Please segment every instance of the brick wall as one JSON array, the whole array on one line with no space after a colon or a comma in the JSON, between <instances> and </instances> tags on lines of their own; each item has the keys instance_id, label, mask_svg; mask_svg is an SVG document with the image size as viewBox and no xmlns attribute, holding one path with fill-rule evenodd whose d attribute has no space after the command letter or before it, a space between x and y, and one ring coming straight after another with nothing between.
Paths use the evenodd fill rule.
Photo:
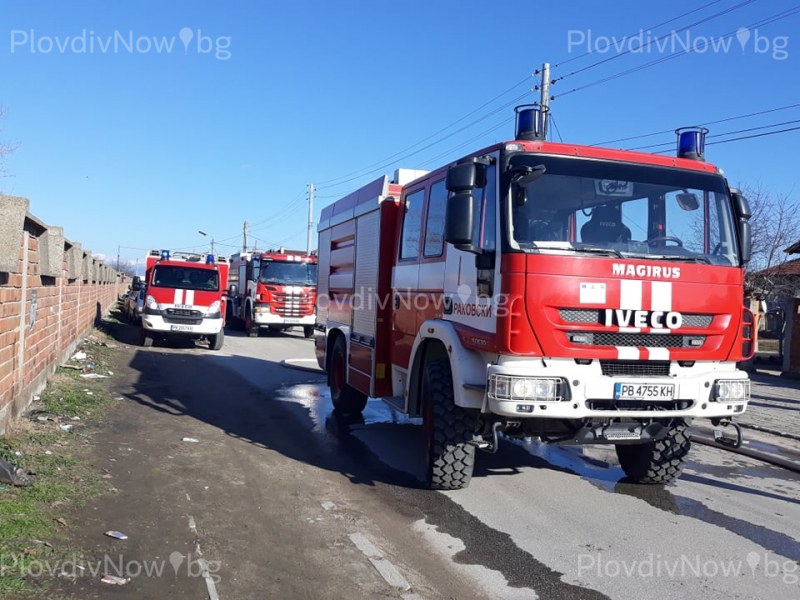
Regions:
<instances>
[{"instance_id":1,"label":"brick wall","mask_svg":"<svg viewBox=\"0 0 800 600\"><path fill-rule=\"evenodd\" d=\"M34 395L42 389L57 366L68 358L81 338L91 329L98 315L103 315L113 304L129 283L112 269L94 258L78 244L65 239L61 228L46 225L28 212L28 200L0 195L0 435L4 431L9 421L17 417L30 403Z\"/></svg>"}]
</instances>

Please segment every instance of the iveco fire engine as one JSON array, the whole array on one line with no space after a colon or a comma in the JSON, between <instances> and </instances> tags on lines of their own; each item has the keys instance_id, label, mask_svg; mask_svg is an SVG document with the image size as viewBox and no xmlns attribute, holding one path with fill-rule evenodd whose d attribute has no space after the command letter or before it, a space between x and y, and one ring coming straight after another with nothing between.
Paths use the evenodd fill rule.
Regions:
<instances>
[{"instance_id":1,"label":"iveco fire engine","mask_svg":"<svg viewBox=\"0 0 800 600\"><path fill-rule=\"evenodd\" d=\"M721 171L703 160L705 129L679 129L678 156L673 157L544 141L539 110L518 106L516 139L477 151L452 164L407 182L400 171L393 183L384 176L322 210L319 228L319 296L316 347L319 365L326 370L336 411L361 412L368 397L383 398L400 411L423 418L427 452L427 479L433 488L456 489L469 484L476 448L495 451L500 432L509 437L530 437L557 444L613 444L624 473L638 483L662 483L677 477L690 446L688 428L693 418L707 418L722 428L746 409L750 394L749 379L736 363L753 355L753 316L743 305L743 267L750 255L750 208L740 193L731 189Z\"/></svg>"},{"instance_id":2,"label":"iveco fire engine","mask_svg":"<svg viewBox=\"0 0 800 600\"><path fill-rule=\"evenodd\" d=\"M171 253L167 250L151 250L146 258L146 292L142 317L141 340L142 346L151 346L155 338L165 339L178 337L205 338L212 350L221 350L224 339L225 295L228 273L228 262L224 256L178 252Z\"/></svg>"},{"instance_id":3,"label":"iveco fire engine","mask_svg":"<svg viewBox=\"0 0 800 600\"><path fill-rule=\"evenodd\" d=\"M240 253L231 256L231 288L229 296L229 307L232 325L243 327L250 336L257 336L261 327L275 331L283 331L297 326L302 327L305 337L310 338L314 332L317 276L317 256L298 251L291 251L281 248L276 251Z\"/></svg>"}]
</instances>

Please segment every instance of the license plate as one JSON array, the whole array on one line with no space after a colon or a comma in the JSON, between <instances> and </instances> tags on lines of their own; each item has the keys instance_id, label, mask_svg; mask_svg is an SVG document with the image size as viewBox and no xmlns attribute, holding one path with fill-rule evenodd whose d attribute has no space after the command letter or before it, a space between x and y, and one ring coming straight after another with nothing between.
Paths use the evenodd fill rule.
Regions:
<instances>
[{"instance_id":1,"label":"license plate","mask_svg":"<svg viewBox=\"0 0 800 600\"><path fill-rule=\"evenodd\" d=\"M193 331L193 327L189 325L171 325L170 328L171 331L180 332L191 332Z\"/></svg>"},{"instance_id":2,"label":"license plate","mask_svg":"<svg viewBox=\"0 0 800 600\"><path fill-rule=\"evenodd\" d=\"M288 324L297 324L301 323L301 320L298 318L285 318L284 321Z\"/></svg>"},{"instance_id":3,"label":"license plate","mask_svg":"<svg viewBox=\"0 0 800 600\"><path fill-rule=\"evenodd\" d=\"M674 399L674 384L649 384L627 383L616 383L614 387L614 399L623 400L659 400L668 401Z\"/></svg>"}]
</instances>

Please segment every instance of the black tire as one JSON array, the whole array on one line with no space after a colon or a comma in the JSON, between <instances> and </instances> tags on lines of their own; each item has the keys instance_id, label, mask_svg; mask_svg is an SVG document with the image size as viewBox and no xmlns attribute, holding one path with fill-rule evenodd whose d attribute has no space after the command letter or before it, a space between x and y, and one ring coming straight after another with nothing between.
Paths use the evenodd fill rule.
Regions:
<instances>
[{"instance_id":1,"label":"black tire","mask_svg":"<svg viewBox=\"0 0 800 600\"><path fill-rule=\"evenodd\" d=\"M314 327L312 326L304 326L303 329L303 333L305 338L311 338L314 334Z\"/></svg>"},{"instance_id":2,"label":"black tire","mask_svg":"<svg viewBox=\"0 0 800 600\"><path fill-rule=\"evenodd\" d=\"M423 410L423 424L426 438L427 482L431 489L448 490L462 489L468 486L473 472L475 453L475 446L470 443L474 437L475 419L469 412L455 404L451 366L448 359L437 359L427 363L424 374L422 394Z\"/></svg>"},{"instance_id":3,"label":"black tire","mask_svg":"<svg viewBox=\"0 0 800 600\"><path fill-rule=\"evenodd\" d=\"M329 383L333 407L340 413L346 415L353 415L360 414L365 408L368 396L348 385L346 373L348 365L345 339L340 335L334 343L329 364Z\"/></svg>"},{"instance_id":4,"label":"black tire","mask_svg":"<svg viewBox=\"0 0 800 600\"><path fill-rule=\"evenodd\" d=\"M258 337L259 333L259 326L255 322L252 315L252 311L248 310L244 323L244 329L246 333L249 337Z\"/></svg>"},{"instance_id":5,"label":"black tire","mask_svg":"<svg viewBox=\"0 0 800 600\"><path fill-rule=\"evenodd\" d=\"M222 349L224 341L224 328L221 328L219 333L215 335L208 336L209 348L214 351L218 351Z\"/></svg>"},{"instance_id":6,"label":"black tire","mask_svg":"<svg viewBox=\"0 0 800 600\"><path fill-rule=\"evenodd\" d=\"M685 422L680 421L670 426L666 437L658 441L639 445L616 445L616 452L621 466L627 477L633 482L643 484L663 484L668 483L677 478L681 473L684 461L691 447L689 428Z\"/></svg>"},{"instance_id":7,"label":"black tire","mask_svg":"<svg viewBox=\"0 0 800 600\"><path fill-rule=\"evenodd\" d=\"M154 342L154 338L150 333L149 335L143 327L140 331L140 343L142 347L152 347Z\"/></svg>"}]
</instances>

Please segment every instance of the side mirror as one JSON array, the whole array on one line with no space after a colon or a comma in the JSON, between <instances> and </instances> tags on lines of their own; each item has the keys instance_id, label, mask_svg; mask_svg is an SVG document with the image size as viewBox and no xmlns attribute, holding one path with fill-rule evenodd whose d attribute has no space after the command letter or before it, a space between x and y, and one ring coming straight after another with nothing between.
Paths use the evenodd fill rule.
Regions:
<instances>
[{"instance_id":1,"label":"side mirror","mask_svg":"<svg viewBox=\"0 0 800 600\"><path fill-rule=\"evenodd\" d=\"M228 297L235 297L237 294L238 289L236 284L231 284L228 289L227 293Z\"/></svg>"},{"instance_id":2,"label":"side mirror","mask_svg":"<svg viewBox=\"0 0 800 600\"><path fill-rule=\"evenodd\" d=\"M470 161L456 164L450 167L447 172L446 187L448 191L457 193L466 192L478 188L483 188L486 184L486 173L485 165L474 162L474 159L470 159Z\"/></svg>"},{"instance_id":3,"label":"side mirror","mask_svg":"<svg viewBox=\"0 0 800 600\"><path fill-rule=\"evenodd\" d=\"M447 205L445 227L445 238L448 243L458 246L471 246L473 241L472 239L474 207L474 199L471 191L464 191L455 194L448 199Z\"/></svg>"},{"instance_id":4,"label":"side mirror","mask_svg":"<svg viewBox=\"0 0 800 600\"><path fill-rule=\"evenodd\" d=\"M751 226L748 220L752 217L752 212L749 203L739 190L731 190L731 196L734 212L737 218L741 257L744 264L751 260L752 250L752 241Z\"/></svg>"}]
</instances>

